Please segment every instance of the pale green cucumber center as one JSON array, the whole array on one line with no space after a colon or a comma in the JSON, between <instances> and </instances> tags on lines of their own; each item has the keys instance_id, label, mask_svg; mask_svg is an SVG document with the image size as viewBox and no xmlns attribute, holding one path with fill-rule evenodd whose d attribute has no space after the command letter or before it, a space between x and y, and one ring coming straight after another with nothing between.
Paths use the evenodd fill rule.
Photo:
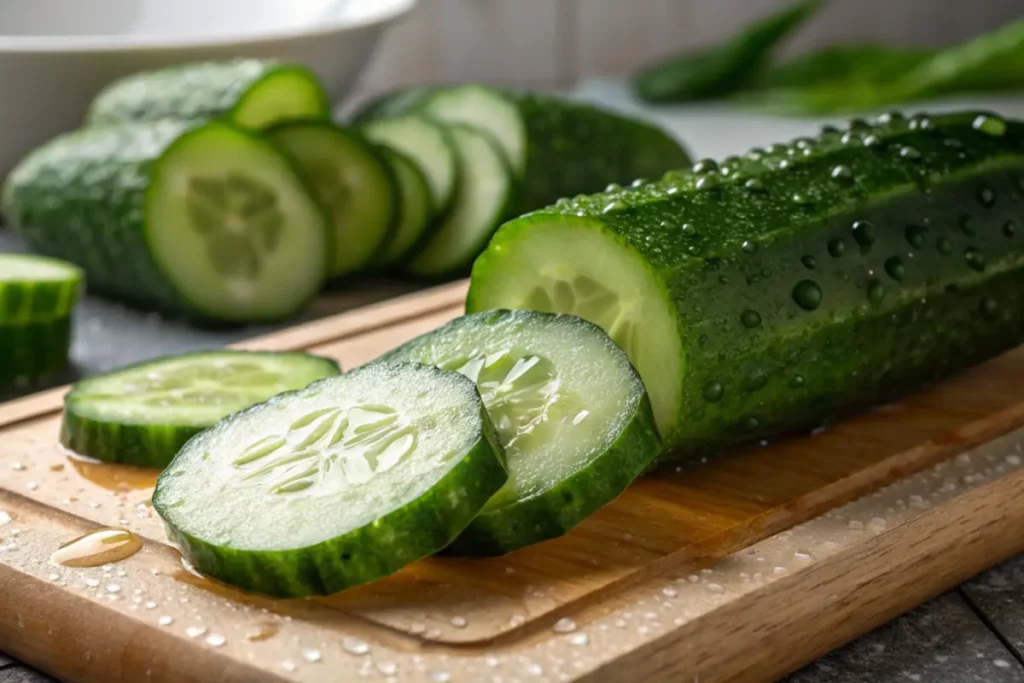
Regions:
<instances>
[{"instance_id":1,"label":"pale green cucumber center","mask_svg":"<svg viewBox=\"0 0 1024 683\"><path fill-rule=\"evenodd\" d=\"M262 130L282 121L325 118L329 113L324 93L317 82L304 72L295 70L281 70L268 75L253 85L236 106L232 114L232 119L237 125L256 130Z\"/></svg>"},{"instance_id":2,"label":"pale green cucumber center","mask_svg":"<svg viewBox=\"0 0 1024 683\"><path fill-rule=\"evenodd\" d=\"M457 180L457 159L444 130L438 125L417 117L406 117L378 121L368 125L364 130L367 137L375 142L389 147L407 156L423 170L430 189L434 207L438 212L446 209L451 202Z\"/></svg>"},{"instance_id":3,"label":"pale green cucumber center","mask_svg":"<svg viewBox=\"0 0 1024 683\"><path fill-rule=\"evenodd\" d=\"M230 355L204 356L187 356L160 363L152 363L92 380L73 394L77 411L99 419L151 424L197 424L208 423L285 391L304 387L328 374L320 361L305 363L296 356L261 356L259 360Z\"/></svg>"},{"instance_id":4,"label":"pale green cucumber center","mask_svg":"<svg viewBox=\"0 0 1024 683\"><path fill-rule=\"evenodd\" d=\"M516 174L521 175L525 170L527 153L525 124L515 104L498 92L481 86L465 86L441 91L430 100L426 109L430 115L446 122L463 124L478 128L491 134L506 154Z\"/></svg>"},{"instance_id":5,"label":"pale green cucumber center","mask_svg":"<svg viewBox=\"0 0 1024 683\"><path fill-rule=\"evenodd\" d=\"M268 144L220 126L193 132L166 152L147 197L146 235L155 260L180 293L193 305L212 317L235 321L289 314L314 295L322 281L328 255L324 253L327 241L326 227L319 207L285 160Z\"/></svg>"},{"instance_id":6,"label":"pale green cucumber center","mask_svg":"<svg viewBox=\"0 0 1024 683\"><path fill-rule=\"evenodd\" d=\"M31 255L4 253L0 253L0 282L22 282L26 283L43 282L71 282L81 279L81 274L77 269L63 262L53 259Z\"/></svg>"},{"instance_id":7,"label":"pale green cucumber center","mask_svg":"<svg viewBox=\"0 0 1024 683\"><path fill-rule=\"evenodd\" d=\"M473 311L500 308L527 309L574 314L599 325L627 354L646 385L660 432L667 440L674 434L680 406L684 367L682 347L671 297L658 277L632 248L611 234L581 218L563 217L550 222L539 221L515 232L511 241L502 242L489 251L475 270L471 303Z\"/></svg>"},{"instance_id":8,"label":"pale green cucumber center","mask_svg":"<svg viewBox=\"0 0 1024 683\"><path fill-rule=\"evenodd\" d=\"M448 215L434 233L426 247L408 264L409 271L415 274L428 276L447 272L469 261L483 248L502 216L511 190L511 179L501 152L483 133L464 127L458 127L450 130L459 152L461 180L453 206Z\"/></svg>"}]
</instances>

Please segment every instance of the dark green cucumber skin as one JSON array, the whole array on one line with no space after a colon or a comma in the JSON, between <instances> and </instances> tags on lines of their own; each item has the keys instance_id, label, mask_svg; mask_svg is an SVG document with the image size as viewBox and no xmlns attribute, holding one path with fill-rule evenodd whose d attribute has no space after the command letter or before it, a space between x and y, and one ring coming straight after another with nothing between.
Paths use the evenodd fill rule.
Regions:
<instances>
[{"instance_id":1,"label":"dark green cucumber skin","mask_svg":"<svg viewBox=\"0 0 1024 683\"><path fill-rule=\"evenodd\" d=\"M114 82L97 95L90 107L87 123L91 125L107 125L138 121L155 121L168 118L191 120L198 120L223 117L230 119L232 111L256 83L272 75L290 71L307 77L316 83L317 77L304 66L251 59L240 59L235 61L197 63L134 74ZM330 116L330 105L324 93L320 119L327 120Z\"/></svg>"},{"instance_id":2,"label":"dark green cucumber skin","mask_svg":"<svg viewBox=\"0 0 1024 683\"><path fill-rule=\"evenodd\" d=\"M670 170L689 166L691 160L686 150L663 130L647 122L620 115L585 104L533 93L501 90L518 107L526 128L528 150L525 171L520 181L516 203L510 215L517 215L543 207L561 198L598 191L611 183L628 183L639 178L654 179ZM417 88L384 95L379 101L370 103L356 118L363 120L381 115L393 116L422 110L442 86Z\"/></svg>"},{"instance_id":3,"label":"dark green cucumber skin","mask_svg":"<svg viewBox=\"0 0 1024 683\"><path fill-rule=\"evenodd\" d=\"M65 281L48 280L29 282L0 282L0 327L49 322L55 319L68 316L79 299L83 287L82 278L76 279L70 278Z\"/></svg>"},{"instance_id":4,"label":"dark green cucumber skin","mask_svg":"<svg viewBox=\"0 0 1024 683\"><path fill-rule=\"evenodd\" d=\"M963 113L908 121L896 115L874 125L855 120L849 133L826 129L820 138L758 151L703 172L681 173L631 192L601 195L561 205L506 224L476 264L466 310L478 311L495 246L514 256L514 240L533 227L563 221L610 233L635 254L665 286L674 305L685 360L677 431L665 435L669 456L687 456L819 425L855 407L890 399L1024 342L1024 123L1006 122L1003 136L988 135L971 126L979 114ZM793 293L803 280L816 282L823 291L819 308L809 311L798 305ZM851 227L855 221L871 221L877 236L871 245L860 245ZM919 248L908 240L908 226L926 226L926 240ZM886 264L894 256L904 263L902 282L889 274ZM978 249L985 257L984 266L964 256L967 249ZM742 320L747 309L758 313L758 324L749 328ZM843 239L843 255L831 256L829 242Z\"/></svg>"},{"instance_id":5,"label":"dark green cucumber skin","mask_svg":"<svg viewBox=\"0 0 1024 683\"><path fill-rule=\"evenodd\" d=\"M630 417L624 421L625 427L602 455L558 484L512 505L482 511L456 540L444 551L450 554L469 556L492 556L505 554L526 546L563 535L617 496L648 468L662 449L649 399L645 393ZM604 334L598 327L577 317L528 311L497 310L457 318L438 329L420 336L383 355L378 362L408 362L433 363L448 335L458 335L461 328L473 329L480 325L499 325L511 332L518 325L531 323L582 327L585 335Z\"/></svg>"},{"instance_id":6,"label":"dark green cucumber skin","mask_svg":"<svg viewBox=\"0 0 1024 683\"><path fill-rule=\"evenodd\" d=\"M167 524L168 536L199 571L246 590L283 598L328 595L390 574L415 561L436 553L457 537L466 525L445 522L458 519L468 521L500 488L507 478L502 451L489 418L481 406L482 431L476 446L466 454L441 482L421 497L365 526L340 537L308 548L279 551L242 551L214 545ZM167 520L167 507L162 494L165 478L174 474L169 468L158 480L153 499L154 508ZM375 525L397 532L384 543ZM323 563L318 557L338 558L342 563ZM271 402L287 400L291 391L272 398ZM230 428L230 418L214 428ZM446 510L446 515L438 515L437 510ZM261 408L256 406L237 415Z\"/></svg>"},{"instance_id":7,"label":"dark green cucumber skin","mask_svg":"<svg viewBox=\"0 0 1024 683\"><path fill-rule=\"evenodd\" d=\"M0 325L0 396L9 389L35 386L67 368L72 326L70 314L51 320L20 325Z\"/></svg>"},{"instance_id":8,"label":"dark green cucumber skin","mask_svg":"<svg viewBox=\"0 0 1024 683\"><path fill-rule=\"evenodd\" d=\"M150 252L145 231L147 190L161 167L161 157L194 132L218 127L237 135L245 134L223 122L204 123L165 120L85 129L62 135L33 152L14 169L4 184L0 207L5 217L34 252L75 263L85 272L90 291L145 309L183 316L204 323L218 322L184 298L162 272ZM252 137L254 144L271 144Z\"/></svg>"},{"instance_id":9,"label":"dark green cucumber skin","mask_svg":"<svg viewBox=\"0 0 1024 683\"><path fill-rule=\"evenodd\" d=\"M103 461L157 469L164 469L179 451L192 437L211 426L211 424L169 425L107 421L81 416L72 409L79 397L74 387L64 398L65 407L60 435L61 444L75 453ZM340 366L334 360L321 357L325 376L342 372ZM154 361L143 361L120 369L115 372L129 371L150 365Z\"/></svg>"}]
</instances>

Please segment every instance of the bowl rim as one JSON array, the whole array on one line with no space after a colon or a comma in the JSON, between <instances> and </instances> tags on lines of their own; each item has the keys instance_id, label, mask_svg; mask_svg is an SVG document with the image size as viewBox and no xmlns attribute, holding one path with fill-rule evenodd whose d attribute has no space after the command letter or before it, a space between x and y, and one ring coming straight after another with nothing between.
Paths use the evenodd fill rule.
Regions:
<instances>
[{"instance_id":1,"label":"bowl rim","mask_svg":"<svg viewBox=\"0 0 1024 683\"><path fill-rule=\"evenodd\" d=\"M337 18L302 28L260 31L249 34L165 37L150 35L109 34L24 36L20 35L0 35L0 54L87 52L106 53L130 50L135 51L157 51L184 48L210 48L230 46L247 46L323 36L389 23L412 10L419 0L390 0L386 4L375 0L359 0L378 10L356 19Z\"/></svg>"}]
</instances>

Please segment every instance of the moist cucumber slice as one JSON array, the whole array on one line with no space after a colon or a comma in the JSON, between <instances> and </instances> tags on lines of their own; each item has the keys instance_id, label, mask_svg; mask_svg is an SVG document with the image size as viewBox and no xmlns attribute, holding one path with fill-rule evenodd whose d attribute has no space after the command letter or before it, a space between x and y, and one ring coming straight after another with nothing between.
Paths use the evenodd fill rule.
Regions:
<instances>
[{"instance_id":1,"label":"moist cucumber slice","mask_svg":"<svg viewBox=\"0 0 1024 683\"><path fill-rule=\"evenodd\" d=\"M63 371L67 367L71 340L71 316L66 314L60 317L9 325L0 323L0 396L9 388L21 389L36 385Z\"/></svg>"},{"instance_id":2,"label":"moist cucumber slice","mask_svg":"<svg viewBox=\"0 0 1024 683\"><path fill-rule=\"evenodd\" d=\"M374 148L353 131L343 130L329 122L289 122L269 130L270 138L294 156L314 187L333 224L335 252L330 275L337 277L352 274L364 268L381 249L388 238L395 220L397 197L396 188L388 167Z\"/></svg>"},{"instance_id":3,"label":"moist cucumber slice","mask_svg":"<svg viewBox=\"0 0 1024 683\"><path fill-rule=\"evenodd\" d=\"M165 467L188 440L224 417L286 391L303 388L317 380L339 374L339 367L333 360L303 353L278 353L219 350L166 357L129 366L116 371L76 382L66 397L61 442L74 452L105 461L159 468Z\"/></svg>"},{"instance_id":4,"label":"moist cucumber slice","mask_svg":"<svg viewBox=\"0 0 1024 683\"><path fill-rule=\"evenodd\" d=\"M458 374L416 364L374 364L275 398L229 418L190 441L160 477L154 496L154 507L167 523L169 534L196 568L225 582L270 595L289 597L328 594L385 576L418 559L436 553L458 535L507 479L502 452L473 382Z\"/></svg>"},{"instance_id":5,"label":"moist cucumber slice","mask_svg":"<svg viewBox=\"0 0 1024 683\"><path fill-rule=\"evenodd\" d=\"M1024 124L980 111L929 117L888 115L871 124L855 119L845 131L826 127L819 137L802 139L718 164L711 162L640 188L582 198L506 223L475 264L466 309L527 308L577 314L602 326L628 354L646 384L669 454L689 455L818 425L844 411L905 393L926 382L995 355L1024 341L1024 246L1019 227L1024 221Z\"/></svg>"},{"instance_id":6,"label":"moist cucumber slice","mask_svg":"<svg viewBox=\"0 0 1024 683\"><path fill-rule=\"evenodd\" d=\"M526 311L493 311L461 317L390 352L381 359L386 362L414 361L456 371L475 381L506 453L509 481L448 549L464 555L496 555L563 534L621 493L659 455L661 447L649 401L642 382L626 356L599 327L576 317Z\"/></svg>"},{"instance_id":7,"label":"moist cucumber slice","mask_svg":"<svg viewBox=\"0 0 1024 683\"><path fill-rule=\"evenodd\" d=\"M196 318L233 322L274 320L294 314L321 289L333 249L329 227L320 206L292 163L269 142L222 122L193 123L166 121L91 128L61 136L34 152L13 171L4 186L3 205L7 217L35 251L67 260L83 267L93 291L146 307Z\"/></svg>"},{"instance_id":8,"label":"moist cucumber slice","mask_svg":"<svg viewBox=\"0 0 1024 683\"><path fill-rule=\"evenodd\" d=\"M51 321L69 316L79 297L83 286L83 274L81 270L68 262L40 256L8 253L0 253L0 326L15 326Z\"/></svg>"},{"instance_id":9,"label":"moist cucumber slice","mask_svg":"<svg viewBox=\"0 0 1024 683\"><path fill-rule=\"evenodd\" d=\"M487 133L462 125L451 125L449 131L457 152L458 172L461 180L451 208L406 265L406 272L417 277L438 278L468 271L473 260L480 252L511 207L515 186L513 175L503 152Z\"/></svg>"},{"instance_id":10,"label":"moist cucumber slice","mask_svg":"<svg viewBox=\"0 0 1024 683\"><path fill-rule=\"evenodd\" d=\"M115 81L99 93L91 105L88 117L89 125L107 125L135 121L153 121L167 118L178 119L224 118L244 128L262 130L280 122L294 120L329 120L330 102L317 76L305 66L251 59L196 63L137 73Z\"/></svg>"},{"instance_id":11,"label":"moist cucumber slice","mask_svg":"<svg viewBox=\"0 0 1024 683\"><path fill-rule=\"evenodd\" d=\"M425 175L415 163L403 154L383 146L378 146L378 150L390 166L398 192L397 210L398 214L395 230L376 259L376 263L385 267L393 266L401 262L406 256L422 239L430 225L433 209L430 188Z\"/></svg>"},{"instance_id":12,"label":"moist cucumber slice","mask_svg":"<svg viewBox=\"0 0 1024 683\"><path fill-rule=\"evenodd\" d=\"M443 215L452 204L459 181L457 154L454 141L446 128L423 117L411 116L376 121L364 127L363 131L368 139L402 153L415 163L425 175L430 189L435 216Z\"/></svg>"}]
</instances>

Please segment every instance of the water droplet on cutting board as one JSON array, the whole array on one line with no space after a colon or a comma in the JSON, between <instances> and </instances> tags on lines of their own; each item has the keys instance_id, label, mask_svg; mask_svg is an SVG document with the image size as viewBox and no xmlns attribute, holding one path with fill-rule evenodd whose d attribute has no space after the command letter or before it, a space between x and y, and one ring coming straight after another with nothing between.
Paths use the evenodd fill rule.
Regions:
<instances>
[{"instance_id":1,"label":"water droplet on cutting board","mask_svg":"<svg viewBox=\"0 0 1024 683\"><path fill-rule=\"evenodd\" d=\"M63 545L51 555L51 562L69 567L94 567L124 560L134 555L142 549L143 545L141 539L130 531L114 528L102 528L74 539Z\"/></svg>"},{"instance_id":2,"label":"water droplet on cutting board","mask_svg":"<svg viewBox=\"0 0 1024 683\"><path fill-rule=\"evenodd\" d=\"M4 526L11 523L12 519L11 515L5 511L0 510L0 526Z\"/></svg>"},{"instance_id":3,"label":"water droplet on cutting board","mask_svg":"<svg viewBox=\"0 0 1024 683\"><path fill-rule=\"evenodd\" d=\"M322 658L322 654L320 650L316 649L308 648L304 649L302 654L305 661L312 663L320 662Z\"/></svg>"},{"instance_id":4,"label":"water droplet on cutting board","mask_svg":"<svg viewBox=\"0 0 1024 683\"><path fill-rule=\"evenodd\" d=\"M589 637L584 633L579 633L572 635L569 639L570 643L575 646L585 646L589 644Z\"/></svg>"},{"instance_id":5,"label":"water droplet on cutting board","mask_svg":"<svg viewBox=\"0 0 1024 683\"><path fill-rule=\"evenodd\" d=\"M342 641L342 645L343 649L352 654L359 656L365 655L370 652L370 645L361 639L353 637L345 637Z\"/></svg>"},{"instance_id":6,"label":"water droplet on cutting board","mask_svg":"<svg viewBox=\"0 0 1024 683\"><path fill-rule=\"evenodd\" d=\"M461 616L456 616L451 618L450 622L453 627L458 628L464 628L467 626L468 622L466 618Z\"/></svg>"},{"instance_id":7,"label":"water droplet on cutting board","mask_svg":"<svg viewBox=\"0 0 1024 683\"><path fill-rule=\"evenodd\" d=\"M173 624L175 620L170 616L166 615L162 616L158 619L158 624L162 626L169 626Z\"/></svg>"},{"instance_id":8,"label":"water droplet on cutting board","mask_svg":"<svg viewBox=\"0 0 1024 683\"><path fill-rule=\"evenodd\" d=\"M226 642L226 638L220 634L215 633L210 635L206 638L206 643L213 647L219 647L223 646Z\"/></svg>"},{"instance_id":9,"label":"water droplet on cutting board","mask_svg":"<svg viewBox=\"0 0 1024 683\"><path fill-rule=\"evenodd\" d=\"M435 681L437 683L446 683L451 680L450 674L444 671L438 670L434 670L429 673L429 677L431 681Z\"/></svg>"},{"instance_id":10,"label":"water droplet on cutting board","mask_svg":"<svg viewBox=\"0 0 1024 683\"><path fill-rule=\"evenodd\" d=\"M297 671L298 667L297 663L293 660L289 659L286 659L281 662L281 667L286 671L291 673Z\"/></svg>"},{"instance_id":11,"label":"water droplet on cutting board","mask_svg":"<svg viewBox=\"0 0 1024 683\"><path fill-rule=\"evenodd\" d=\"M576 630L576 624L571 618L563 617L556 622L553 627L553 630L558 633L570 633Z\"/></svg>"},{"instance_id":12,"label":"water droplet on cutting board","mask_svg":"<svg viewBox=\"0 0 1024 683\"><path fill-rule=\"evenodd\" d=\"M185 632L189 638L197 638L203 636L207 631L206 627L202 626L194 626L192 627L188 627Z\"/></svg>"}]
</instances>

